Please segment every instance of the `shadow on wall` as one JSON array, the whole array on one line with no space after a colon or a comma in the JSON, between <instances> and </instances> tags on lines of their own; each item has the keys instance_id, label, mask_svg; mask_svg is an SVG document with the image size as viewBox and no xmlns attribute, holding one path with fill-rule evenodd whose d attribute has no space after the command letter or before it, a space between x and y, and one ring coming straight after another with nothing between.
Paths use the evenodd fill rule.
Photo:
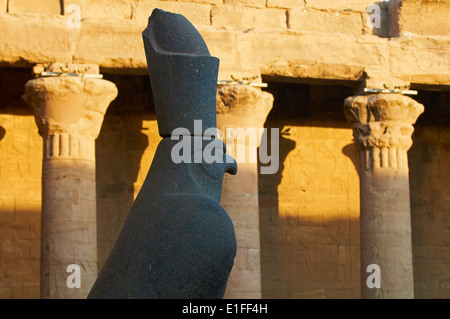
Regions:
<instances>
[{"instance_id":1,"label":"shadow on wall","mask_svg":"<svg viewBox=\"0 0 450 319\"><path fill-rule=\"evenodd\" d=\"M412 237L414 270L415 298L450 299L450 265L449 261L450 251L450 118L450 92L419 91L418 96L411 96L425 106L425 112L418 118L413 135L413 144L408 154L410 174L411 206Z\"/></svg>"},{"instance_id":2,"label":"shadow on wall","mask_svg":"<svg viewBox=\"0 0 450 319\"><path fill-rule=\"evenodd\" d=\"M268 91L274 95L274 106L265 123L265 128L275 127L286 133L280 136L280 170L274 175L258 175L260 218L262 298L358 298L360 286L359 243L359 182L355 167L358 161L356 149L352 144L352 135L350 125L346 122L342 107L344 98L352 94L351 88L342 87L302 85L290 83L269 83Z\"/></svg>"},{"instance_id":3,"label":"shadow on wall","mask_svg":"<svg viewBox=\"0 0 450 319\"><path fill-rule=\"evenodd\" d=\"M29 69L11 68L0 68L0 212L0 299L40 298L40 273L41 195L42 149L42 138L38 135L36 125L31 111L22 98L25 84L32 76Z\"/></svg>"},{"instance_id":4,"label":"shadow on wall","mask_svg":"<svg viewBox=\"0 0 450 319\"><path fill-rule=\"evenodd\" d=\"M354 166L355 170L358 174L359 176L360 172L360 159L359 152L356 147L354 143L354 142L350 144L349 144L342 148L342 153L350 159L351 159L352 162Z\"/></svg>"},{"instance_id":5,"label":"shadow on wall","mask_svg":"<svg viewBox=\"0 0 450 319\"><path fill-rule=\"evenodd\" d=\"M19 206L27 205L16 203L18 197L24 196L21 194L14 194L14 191L7 191L3 188L0 192L0 250L1 254L0 263L0 299L19 298L39 298L40 294L39 272L40 268L40 207L38 206L34 209L26 210ZM5 186L12 183L11 181L3 180L3 177L11 179L15 176L2 176L0 179L0 185ZM2 165L3 172L10 172L11 166L3 160ZM6 131L4 127L0 125L0 142L5 137ZM3 151L3 156L8 156L7 152ZM16 187L20 182L14 183ZM34 205L28 204L30 207Z\"/></svg>"},{"instance_id":6,"label":"shadow on wall","mask_svg":"<svg viewBox=\"0 0 450 319\"><path fill-rule=\"evenodd\" d=\"M106 260L134 201L135 196L140 186L137 182L140 171L144 171L144 178L151 163L145 163L146 167L141 167L142 157L149 145L149 137L142 132L147 129L143 126L144 121L156 121L153 103L152 93L148 76L135 76L105 75L105 79L114 82L118 89L118 96L110 105L105 116L101 131L96 142L97 209L98 233L98 264L100 270ZM151 133L157 135L157 131Z\"/></svg>"},{"instance_id":7,"label":"shadow on wall","mask_svg":"<svg viewBox=\"0 0 450 319\"><path fill-rule=\"evenodd\" d=\"M0 212L0 249L2 257L0 260L0 299L36 299L40 297L40 235L41 231L40 226L40 208L29 210L24 210L13 207L5 207L6 201L2 197L3 205Z\"/></svg>"}]
</instances>

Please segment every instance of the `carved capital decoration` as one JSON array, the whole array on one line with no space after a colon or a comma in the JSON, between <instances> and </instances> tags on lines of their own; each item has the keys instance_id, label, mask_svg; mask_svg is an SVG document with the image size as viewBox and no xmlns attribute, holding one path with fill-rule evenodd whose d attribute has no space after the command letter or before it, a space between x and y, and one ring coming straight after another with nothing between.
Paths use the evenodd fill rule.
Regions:
<instances>
[{"instance_id":1,"label":"carved capital decoration","mask_svg":"<svg viewBox=\"0 0 450 319\"><path fill-rule=\"evenodd\" d=\"M389 167L395 169L408 169L406 152L412 145L412 134L414 130L413 125L416 121L418 117L424 110L424 106L411 98L401 94L372 94L370 95L360 95L348 97L344 103L344 111L347 118L353 125L353 134L356 146L361 151L365 154L363 166L366 169L372 169L378 167Z\"/></svg>"},{"instance_id":2,"label":"carved capital decoration","mask_svg":"<svg viewBox=\"0 0 450 319\"><path fill-rule=\"evenodd\" d=\"M217 89L217 107L216 111L218 115L224 115L229 114L240 118L244 121L249 123L243 127L262 127L273 105L273 96L269 93L248 85L225 85Z\"/></svg>"},{"instance_id":3,"label":"carved capital decoration","mask_svg":"<svg viewBox=\"0 0 450 319\"><path fill-rule=\"evenodd\" d=\"M117 95L117 88L113 83L102 79L79 76L68 76L63 73L59 76L40 77L26 82L24 99L33 111L40 135L44 137L44 159L60 157L91 158L94 154L93 144L99 133L106 110L110 103Z\"/></svg>"}]
</instances>

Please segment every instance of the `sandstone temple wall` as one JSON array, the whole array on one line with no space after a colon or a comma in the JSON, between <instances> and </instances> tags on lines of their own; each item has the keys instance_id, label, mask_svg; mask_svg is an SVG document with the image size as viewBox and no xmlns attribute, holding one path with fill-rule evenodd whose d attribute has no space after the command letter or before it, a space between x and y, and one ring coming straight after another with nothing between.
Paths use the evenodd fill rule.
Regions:
<instances>
[{"instance_id":1,"label":"sandstone temple wall","mask_svg":"<svg viewBox=\"0 0 450 319\"><path fill-rule=\"evenodd\" d=\"M141 37L141 33L153 8L157 7L183 14L194 23L205 39L212 54L219 57L221 61L219 77L223 80L230 79L230 75L239 76L257 76L261 74L292 77L348 80L355 81L367 78L372 86L401 86L409 83L428 84L448 84L450 80L446 69L448 54L449 21L445 18L450 6L449 1L404 0L400 5L398 0L388 2L363 0L332 1L328 0L279 0L275 1L257 0L241 1L209 0L181 1L126 1L122 0L106 1L69 1L49 0L43 1L3 0L0 9L0 26L4 32L0 44L1 51L0 62L17 66L25 66L51 61L98 64L102 70L110 72L146 73L146 64ZM81 19L78 29L75 19L77 13Z\"/></svg>"},{"instance_id":2,"label":"sandstone temple wall","mask_svg":"<svg viewBox=\"0 0 450 319\"><path fill-rule=\"evenodd\" d=\"M104 263L133 202L144 180L159 141L141 33L152 10L156 7L185 15L198 29L207 43L211 54L220 58L219 80L256 76L255 82L269 83L263 90L274 96L273 109L263 118L263 127L280 127L280 170L276 173L242 181L241 188L249 193L258 187L247 204L257 213L250 216L237 207L234 217L239 228L238 239L241 246L230 285L232 298L360 298L360 158L353 141L352 126L344 119L343 100L366 88L387 89L402 88L418 90L418 95L411 97L426 106L414 127L413 145L408 153L411 202L411 223L415 298L450 298L450 134L449 110L450 65L450 0L391 0L387 2L370 0L147 0L137 1L115 0L0 0L0 187L0 298L39 298L43 142L31 110L22 98L26 82L33 78L31 67L56 62L97 64L105 78L115 84L119 93L106 112L96 144L97 238L99 268ZM379 26L371 25L369 7L379 11ZM79 27L75 25L74 14L79 9L81 19Z\"/></svg>"}]
</instances>

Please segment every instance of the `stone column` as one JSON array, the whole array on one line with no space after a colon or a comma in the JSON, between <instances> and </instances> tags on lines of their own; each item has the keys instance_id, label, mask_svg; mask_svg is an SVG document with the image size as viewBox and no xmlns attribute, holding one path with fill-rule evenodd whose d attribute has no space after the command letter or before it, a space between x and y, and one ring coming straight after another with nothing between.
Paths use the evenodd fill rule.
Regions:
<instances>
[{"instance_id":1,"label":"stone column","mask_svg":"<svg viewBox=\"0 0 450 319\"><path fill-rule=\"evenodd\" d=\"M95 167L95 140L99 134L105 112L109 104L117 96L117 89L113 83L102 79L84 76L80 73L98 74L98 65L71 65L62 67L58 64L54 64L47 70L63 72L60 76L39 77L26 83L24 98L33 111L40 134L43 138L42 211L41 254L41 298L85 298L97 276L96 182ZM69 282L76 287L69 288L67 282L70 275ZM67 267L75 263L73 269ZM81 286L77 288L78 278Z\"/></svg>"},{"instance_id":2,"label":"stone column","mask_svg":"<svg viewBox=\"0 0 450 319\"><path fill-rule=\"evenodd\" d=\"M260 240L259 229L258 180L257 152L263 127L267 116L273 105L273 96L257 88L246 85L231 85L218 88L217 103L217 123L227 145L227 153L234 157L238 164L237 175L230 177L225 174L223 182L221 204L229 214L234 224L237 241L237 253L234 266L229 278L225 298L261 298ZM244 138L246 133L249 138ZM256 139L254 133L258 134ZM243 149L247 154L242 153Z\"/></svg>"},{"instance_id":3,"label":"stone column","mask_svg":"<svg viewBox=\"0 0 450 319\"><path fill-rule=\"evenodd\" d=\"M353 125L353 132L356 145L360 152L361 165L360 172L360 194L361 210L360 214L361 250L361 298L414 298L413 266L412 259L410 203L409 176L407 152L412 145L413 125L420 114L424 111L424 107L411 98L400 94L373 94L353 96L346 99L344 106L346 117ZM380 288L372 286L377 282L376 273L380 274Z\"/></svg>"}]
</instances>

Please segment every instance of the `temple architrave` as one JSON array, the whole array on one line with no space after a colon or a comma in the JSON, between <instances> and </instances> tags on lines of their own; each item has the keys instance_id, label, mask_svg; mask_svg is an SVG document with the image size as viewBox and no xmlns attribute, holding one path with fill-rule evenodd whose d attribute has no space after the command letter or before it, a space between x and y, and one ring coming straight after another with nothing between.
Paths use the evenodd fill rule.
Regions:
<instances>
[{"instance_id":1,"label":"temple architrave","mask_svg":"<svg viewBox=\"0 0 450 319\"><path fill-rule=\"evenodd\" d=\"M217 126L230 154L239 162L237 175L225 175L220 202L232 219L237 238L237 253L224 298L245 299L275 298L298 299L450 298L450 19L450 0L340 0L66 0L0 0L0 227L0 299L69 299L86 297L111 250L147 174L160 139L142 37L152 10L156 8L184 15L200 32L212 55L220 59L217 87Z\"/></svg>"}]
</instances>

